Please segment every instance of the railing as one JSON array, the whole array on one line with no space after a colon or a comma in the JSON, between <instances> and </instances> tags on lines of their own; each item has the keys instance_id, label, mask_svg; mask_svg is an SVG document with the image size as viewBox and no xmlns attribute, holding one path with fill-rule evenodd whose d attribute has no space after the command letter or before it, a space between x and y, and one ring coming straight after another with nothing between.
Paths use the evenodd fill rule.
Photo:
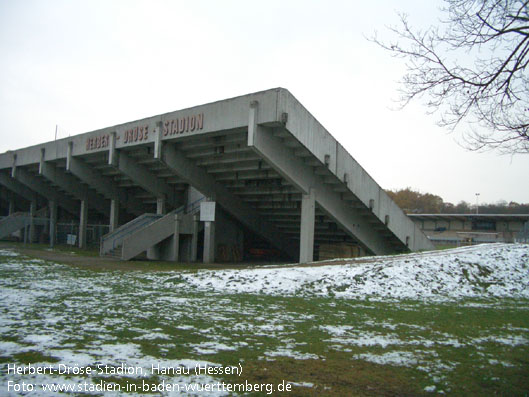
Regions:
<instances>
[{"instance_id":1,"label":"railing","mask_svg":"<svg viewBox=\"0 0 529 397\"><path fill-rule=\"evenodd\" d=\"M8 221L11 219L22 217L30 217L30 213L28 212L16 212L4 217L0 217L3 219L0 219L0 224L5 221L7 222Z\"/></svg>"},{"instance_id":2,"label":"railing","mask_svg":"<svg viewBox=\"0 0 529 397\"><path fill-rule=\"evenodd\" d=\"M70 235L79 236L79 222L57 222L55 229L55 244L63 244L72 245L72 240L68 239ZM90 223L86 225L86 242L87 246L95 246L100 247L101 237L109 233L110 224L92 224Z\"/></svg>"},{"instance_id":3,"label":"railing","mask_svg":"<svg viewBox=\"0 0 529 397\"><path fill-rule=\"evenodd\" d=\"M131 231L122 242L122 259L128 260L158 243L170 235L174 233L174 228L175 216L178 210L173 210L143 227L139 230ZM181 212L184 209L180 209Z\"/></svg>"},{"instance_id":4,"label":"railing","mask_svg":"<svg viewBox=\"0 0 529 397\"><path fill-rule=\"evenodd\" d=\"M200 204L205 198L204 196L196 200L186 206L182 206L179 208L172 211L167 214L144 214L120 227L114 231L106 235L101 237L100 254L102 255L107 252L113 250L123 242L128 237L137 231L140 230L163 217L170 214L178 214L182 213L187 214L196 212L200 208ZM112 248L104 246L108 240L112 240Z\"/></svg>"},{"instance_id":5,"label":"railing","mask_svg":"<svg viewBox=\"0 0 529 397\"><path fill-rule=\"evenodd\" d=\"M158 219L164 215L152 214L147 213L140 216L120 227L114 231L106 235L101 237L101 243L100 254L103 254L107 252L116 248L116 243L117 241L121 242L129 235L133 232L143 227L157 219ZM112 248L106 250L105 243L112 239Z\"/></svg>"},{"instance_id":6,"label":"railing","mask_svg":"<svg viewBox=\"0 0 529 397\"><path fill-rule=\"evenodd\" d=\"M16 212L4 218L0 222L0 238L8 236L16 231L27 227L30 223L30 213Z\"/></svg>"},{"instance_id":7,"label":"railing","mask_svg":"<svg viewBox=\"0 0 529 397\"><path fill-rule=\"evenodd\" d=\"M41 226L45 226L48 224L49 220L46 218L31 217L29 213L21 212L16 212L0 220L0 238L3 238L19 230L29 228L32 224L35 226L39 225ZM27 233L24 234L24 242L28 241L27 240Z\"/></svg>"},{"instance_id":8,"label":"railing","mask_svg":"<svg viewBox=\"0 0 529 397\"><path fill-rule=\"evenodd\" d=\"M183 210L184 214L195 212L200 208L200 202L202 202L205 198L205 196L202 196L202 197L187 205ZM180 210L179 212L176 213L180 213Z\"/></svg>"}]
</instances>

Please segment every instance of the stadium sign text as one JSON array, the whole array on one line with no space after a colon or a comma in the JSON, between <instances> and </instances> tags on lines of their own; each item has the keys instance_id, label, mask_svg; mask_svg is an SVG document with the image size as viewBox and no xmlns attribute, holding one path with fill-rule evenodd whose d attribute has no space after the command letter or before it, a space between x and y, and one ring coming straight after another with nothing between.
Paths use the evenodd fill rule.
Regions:
<instances>
[{"instance_id":1,"label":"stadium sign text","mask_svg":"<svg viewBox=\"0 0 529 397\"><path fill-rule=\"evenodd\" d=\"M103 148L105 148L109 146L109 134L104 134L106 135L102 135L94 137L90 137L86 139L86 150L88 151Z\"/></svg>"},{"instance_id":2,"label":"stadium sign text","mask_svg":"<svg viewBox=\"0 0 529 397\"><path fill-rule=\"evenodd\" d=\"M197 131L203 129L203 125L204 117L203 112L199 114L190 116L187 116L165 121L163 127L163 136L171 135L180 134Z\"/></svg>"},{"instance_id":3,"label":"stadium sign text","mask_svg":"<svg viewBox=\"0 0 529 397\"><path fill-rule=\"evenodd\" d=\"M204 121L204 117L203 113L194 115L181 117L164 121L162 128L163 136L173 135L199 131L203 129ZM140 142L148 140L150 131L149 129L149 125L145 124L124 130L122 136L124 144L131 144L136 142ZM110 138L109 134L99 136L86 138L86 150L89 151L109 147ZM120 136L115 137L119 140Z\"/></svg>"}]
</instances>

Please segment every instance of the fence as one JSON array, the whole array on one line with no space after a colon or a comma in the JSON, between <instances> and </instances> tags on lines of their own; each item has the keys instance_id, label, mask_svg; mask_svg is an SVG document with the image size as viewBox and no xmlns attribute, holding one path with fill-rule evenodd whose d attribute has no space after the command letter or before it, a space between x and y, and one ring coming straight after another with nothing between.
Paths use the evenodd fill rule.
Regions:
<instances>
[{"instance_id":1,"label":"fence","mask_svg":"<svg viewBox=\"0 0 529 397\"><path fill-rule=\"evenodd\" d=\"M77 245L79 236L79 223L58 223L56 229L56 244L64 244ZM109 225L99 224L87 224L86 239L87 246L98 247L100 242L101 237L109 232Z\"/></svg>"}]
</instances>

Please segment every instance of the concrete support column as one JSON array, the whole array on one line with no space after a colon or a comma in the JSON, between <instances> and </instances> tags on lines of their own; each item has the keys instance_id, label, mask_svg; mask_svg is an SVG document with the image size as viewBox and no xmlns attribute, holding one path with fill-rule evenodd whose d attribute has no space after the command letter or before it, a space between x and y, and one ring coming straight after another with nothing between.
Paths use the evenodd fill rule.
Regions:
<instances>
[{"instance_id":1,"label":"concrete support column","mask_svg":"<svg viewBox=\"0 0 529 397\"><path fill-rule=\"evenodd\" d=\"M315 203L314 190L309 188L309 194L303 194L302 197L301 218L300 237L300 257L299 262L304 263L313 261L314 237L315 213Z\"/></svg>"},{"instance_id":2,"label":"concrete support column","mask_svg":"<svg viewBox=\"0 0 529 397\"><path fill-rule=\"evenodd\" d=\"M172 243L173 259L174 263L179 261L179 253L180 245L179 247L180 233L180 222L181 220L179 214L175 214L175 225L173 239Z\"/></svg>"},{"instance_id":3,"label":"concrete support column","mask_svg":"<svg viewBox=\"0 0 529 397\"><path fill-rule=\"evenodd\" d=\"M29 227L29 225L26 221L25 223L23 232L24 238L24 244L25 246L28 241L28 237L29 231L28 233Z\"/></svg>"},{"instance_id":4,"label":"concrete support column","mask_svg":"<svg viewBox=\"0 0 529 397\"><path fill-rule=\"evenodd\" d=\"M31 200L30 205L30 212L29 210L30 215L29 234L29 243L31 243L35 242L35 233L36 235L34 220L37 204L36 200Z\"/></svg>"},{"instance_id":5,"label":"concrete support column","mask_svg":"<svg viewBox=\"0 0 529 397\"><path fill-rule=\"evenodd\" d=\"M78 244L79 248L86 248L86 236L87 228L88 208L88 204L86 199L82 199L84 200L81 200L80 219L79 226L79 240Z\"/></svg>"},{"instance_id":6,"label":"concrete support column","mask_svg":"<svg viewBox=\"0 0 529 397\"><path fill-rule=\"evenodd\" d=\"M53 200L49 200L49 235L50 247L53 248L55 244L56 236L57 211L57 202Z\"/></svg>"},{"instance_id":7,"label":"concrete support column","mask_svg":"<svg viewBox=\"0 0 529 397\"><path fill-rule=\"evenodd\" d=\"M109 232L113 231L118 227L119 223L119 204L118 200L114 199L111 200L110 215L110 223L109 221L110 227Z\"/></svg>"},{"instance_id":8,"label":"concrete support column","mask_svg":"<svg viewBox=\"0 0 529 397\"><path fill-rule=\"evenodd\" d=\"M158 197L160 198L157 198L157 206L156 213L159 214L165 214L166 212L166 199L162 197Z\"/></svg>"},{"instance_id":9,"label":"concrete support column","mask_svg":"<svg viewBox=\"0 0 529 397\"><path fill-rule=\"evenodd\" d=\"M16 212L15 207L15 198L14 198L12 193L10 194L9 195L9 200L8 215L11 215Z\"/></svg>"},{"instance_id":10,"label":"concrete support column","mask_svg":"<svg viewBox=\"0 0 529 397\"><path fill-rule=\"evenodd\" d=\"M159 260L160 258L160 248L157 244L146 250L147 255L147 259L152 260Z\"/></svg>"},{"instance_id":11,"label":"concrete support column","mask_svg":"<svg viewBox=\"0 0 529 397\"><path fill-rule=\"evenodd\" d=\"M215 261L215 222L209 221L205 221L204 228L204 238L203 261L205 263L211 263Z\"/></svg>"},{"instance_id":12,"label":"concrete support column","mask_svg":"<svg viewBox=\"0 0 529 397\"><path fill-rule=\"evenodd\" d=\"M191 243L191 256L190 258L191 262L196 262L197 260L198 246L198 235L200 218L199 214L195 214L193 218L192 240Z\"/></svg>"},{"instance_id":13,"label":"concrete support column","mask_svg":"<svg viewBox=\"0 0 529 397\"><path fill-rule=\"evenodd\" d=\"M160 248L157 244L147 250L147 259L152 260L159 260L160 258ZM156 205L157 203L156 212L157 214L161 215L165 214L166 210L166 202L165 198L161 197L158 197L157 200Z\"/></svg>"}]
</instances>

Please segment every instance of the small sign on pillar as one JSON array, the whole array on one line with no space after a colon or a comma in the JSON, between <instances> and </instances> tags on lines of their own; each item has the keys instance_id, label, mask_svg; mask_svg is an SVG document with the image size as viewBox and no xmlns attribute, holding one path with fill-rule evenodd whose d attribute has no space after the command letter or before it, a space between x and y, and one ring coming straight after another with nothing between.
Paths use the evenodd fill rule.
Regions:
<instances>
[{"instance_id":1,"label":"small sign on pillar","mask_svg":"<svg viewBox=\"0 0 529 397\"><path fill-rule=\"evenodd\" d=\"M200 204L200 221L207 222L214 222L215 220L215 207L216 203L214 202L203 202L201 203Z\"/></svg>"}]
</instances>

